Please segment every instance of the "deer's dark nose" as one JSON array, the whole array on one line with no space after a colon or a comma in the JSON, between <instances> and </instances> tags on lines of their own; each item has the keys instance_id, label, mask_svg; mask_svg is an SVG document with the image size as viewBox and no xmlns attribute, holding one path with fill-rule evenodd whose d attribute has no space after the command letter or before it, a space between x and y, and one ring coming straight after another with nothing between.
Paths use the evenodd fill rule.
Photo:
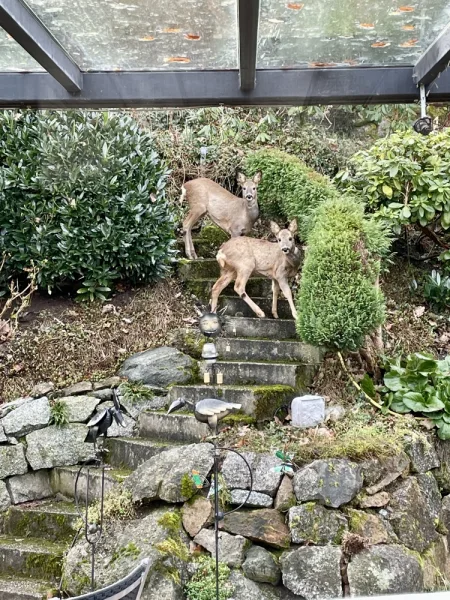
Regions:
<instances>
[{"instance_id":1,"label":"deer's dark nose","mask_svg":"<svg viewBox=\"0 0 450 600\"><path fill-rule=\"evenodd\" d=\"M247 194L246 198L249 200L253 198L253 195L251 194Z\"/></svg>"},{"instance_id":2,"label":"deer's dark nose","mask_svg":"<svg viewBox=\"0 0 450 600\"><path fill-rule=\"evenodd\" d=\"M289 253L289 248L285 247L283 249L282 247L282 251L286 254Z\"/></svg>"}]
</instances>

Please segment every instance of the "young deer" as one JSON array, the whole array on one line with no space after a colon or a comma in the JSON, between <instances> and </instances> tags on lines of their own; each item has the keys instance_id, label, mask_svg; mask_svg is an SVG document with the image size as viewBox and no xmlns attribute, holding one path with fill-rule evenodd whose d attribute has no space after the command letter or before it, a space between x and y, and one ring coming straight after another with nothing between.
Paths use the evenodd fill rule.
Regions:
<instances>
[{"instance_id":1,"label":"young deer","mask_svg":"<svg viewBox=\"0 0 450 600\"><path fill-rule=\"evenodd\" d=\"M185 239L185 254L190 259L196 259L197 257L192 240L192 228L206 213L212 221L232 237L242 236L250 232L259 215L259 209L257 201L257 186L262 178L259 171L251 180L239 172L237 180L242 189L242 198L236 197L218 184L207 178L198 178L185 183L182 187L181 201L187 199L189 206L189 212L183 222L183 235Z\"/></svg>"},{"instance_id":2,"label":"young deer","mask_svg":"<svg viewBox=\"0 0 450 600\"><path fill-rule=\"evenodd\" d=\"M277 243L246 237L234 238L224 243L219 250L216 257L221 269L221 275L212 288L211 297L211 312L216 311L219 296L223 289L233 281L235 281L234 290L252 309L259 317L264 318L266 314L248 296L245 290L248 279L255 273L272 279L272 289L273 293L272 312L274 318L278 318L277 308L278 294L281 289L289 304L293 317L297 316L288 280L296 275L300 264L301 256L300 250L295 245L294 237L297 230L297 223L295 219L289 225L287 229L281 229L276 223L271 222L271 231L277 238Z\"/></svg>"}]
</instances>

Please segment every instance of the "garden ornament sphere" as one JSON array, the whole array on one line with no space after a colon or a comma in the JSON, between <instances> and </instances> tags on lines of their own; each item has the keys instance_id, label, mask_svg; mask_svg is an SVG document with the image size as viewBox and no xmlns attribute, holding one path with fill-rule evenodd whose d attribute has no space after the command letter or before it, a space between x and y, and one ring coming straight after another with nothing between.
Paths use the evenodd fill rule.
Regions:
<instances>
[{"instance_id":1,"label":"garden ornament sphere","mask_svg":"<svg viewBox=\"0 0 450 600\"><path fill-rule=\"evenodd\" d=\"M414 130L418 133L425 135L429 135L433 130L433 125L431 117L425 116L417 119L413 125Z\"/></svg>"},{"instance_id":2,"label":"garden ornament sphere","mask_svg":"<svg viewBox=\"0 0 450 600\"><path fill-rule=\"evenodd\" d=\"M221 331L221 327L219 317L214 313L204 313L199 320L199 326L201 333L207 337L214 337L218 335Z\"/></svg>"}]
</instances>

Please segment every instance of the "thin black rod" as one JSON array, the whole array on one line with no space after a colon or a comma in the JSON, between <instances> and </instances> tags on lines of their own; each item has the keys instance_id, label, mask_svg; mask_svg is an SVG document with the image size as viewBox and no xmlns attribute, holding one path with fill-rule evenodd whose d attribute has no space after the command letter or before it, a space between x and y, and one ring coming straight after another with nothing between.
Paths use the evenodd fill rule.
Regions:
<instances>
[{"instance_id":1,"label":"thin black rod","mask_svg":"<svg viewBox=\"0 0 450 600\"><path fill-rule=\"evenodd\" d=\"M450 25L448 25L422 55L417 62L413 70L413 77L417 85L429 85L437 78L439 74L447 68L450 60Z\"/></svg>"},{"instance_id":2,"label":"thin black rod","mask_svg":"<svg viewBox=\"0 0 450 600\"><path fill-rule=\"evenodd\" d=\"M238 5L239 48L239 71L240 89L244 91L254 90L256 77L256 68L259 16L260 4L259 0L239 0Z\"/></svg>"},{"instance_id":3,"label":"thin black rod","mask_svg":"<svg viewBox=\"0 0 450 600\"><path fill-rule=\"evenodd\" d=\"M70 93L79 92L82 88L83 78L79 68L45 26L22 0L0 0L0 26L10 35L59 83Z\"/></svg>"},{"instance_id":4,"label":"thin black rod","mask_svg":"<svg viewBox=\"0 0 450 600\"><path fill-rule=\"evenodd\" d=\"M216 600L219 600L219 521L221 517L219 513L218 480L218 469L219 451L216 445L214 443L214 488L215 510L215 572L216 594Z\"/></svg>"}]
</instances>

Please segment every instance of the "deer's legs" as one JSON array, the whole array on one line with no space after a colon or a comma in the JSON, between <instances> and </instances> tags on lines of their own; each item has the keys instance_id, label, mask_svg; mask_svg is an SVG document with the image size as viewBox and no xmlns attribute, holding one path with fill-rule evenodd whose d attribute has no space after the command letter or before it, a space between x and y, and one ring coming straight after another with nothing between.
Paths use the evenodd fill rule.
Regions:
<instances>
[{"instance_id":1,"label":"deer's legs","mask_svg":"<svg viewBox=\"0 0 450 600\"><path fill-rule=\"evenodd\" d=\"M266 317L264 313L258 305L252 301L250 297L247 294L245 288L246 288L246 284L251 274L251 272L243 274L238 274L235 283L234 290L250 307L254 311L258 317L262 318Z\"/></svg>"},{"instance_id":2,"label":"deer's legs","mask_svg":"<svg viewBox=\"0 0 450 600\"><path fill-rule=\"evenodd\" d=\"M278 282L276 280L272 280L272 291L273 295L272 308L272 314L275 319L278 319L277 304L278 300L278 296L280 289Z\"/></svg>"},{"instance_id":3,"label":"deer's legs","mask_svg":"<svg viewBox=\"0 0 450 600\"><path fill-rule=\"evenodd\" d=\"M287 280L282 280L277 282L289 304L293 318L296 319L297 317L297 312L294 304L291 290L289 284Z\"/></svg>"},{"instance_id":4,"label":"deer's legs","mask_svg":"<svg viewBox=\"0 0 450 600\"><path fill-rule=\"evenodd\" d=\"M218 301L219 296L225 287L231 283L235 276L234 271L227 271L221 275L214 285L211 292L210 308L212 313L216 312Z\"/></svg>"},{"instance_id":5,"label":"deer's legs","mask_svg":"<svg viewBox=\"0 0 450 600\"><path fill-rule=\"evenodd\" d=\"M201 208L191 208L191 209L186 217L183 222L183 235L185 243L185 252L186 256L190 259L197 259L197 255L193 244L192 237L192 228L198 221L206 212Z\"/></svg>"}]
</instances>

